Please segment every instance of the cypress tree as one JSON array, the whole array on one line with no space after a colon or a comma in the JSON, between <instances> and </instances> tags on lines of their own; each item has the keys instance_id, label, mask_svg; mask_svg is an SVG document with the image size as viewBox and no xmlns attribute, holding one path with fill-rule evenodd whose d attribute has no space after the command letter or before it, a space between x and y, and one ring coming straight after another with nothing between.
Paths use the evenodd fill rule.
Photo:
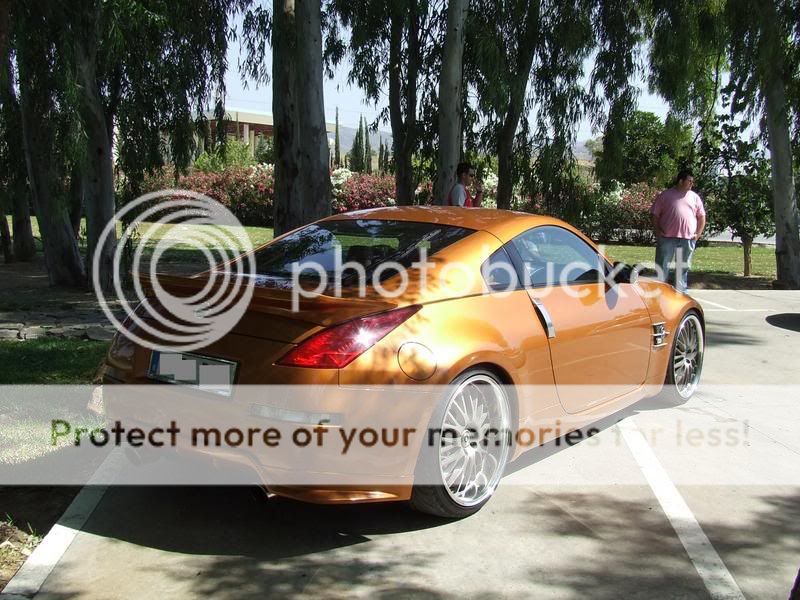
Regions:
<instances>
[{"instance_id":1,"label":"cypress tree","mask_svg":"<svg viewBox=\"0 0 800 600\"><path fill-rule=\"evenodd\" d=\"M340 138L339 129L339 117L338 106L336 107L335 130L335 140L334 155L333 160L335 168L340 168L341 166Z\"/></svg>"},{"instance_id":2,"label":"cypress tree","mask_svg":"<svg viewBox=\"0 0 800 600\"><path fill-rule=\"evenodd\" d=\"M364 123L364 171L369 174L373 173L372 172L372 155L371 146L369 138L369 131L365 118Z\"/></svg>"},{"instance_id":3,"label":"cypress tree","mask_svg":"<svg viewBox=\"0 0 800 600\"><path fill-rule=\"evenodd\" d=\"M359 126L350 153L350 170L356 172L363 172L364 168L364 140L363 123L360 117Z\"/></svg>"}]
</instances>

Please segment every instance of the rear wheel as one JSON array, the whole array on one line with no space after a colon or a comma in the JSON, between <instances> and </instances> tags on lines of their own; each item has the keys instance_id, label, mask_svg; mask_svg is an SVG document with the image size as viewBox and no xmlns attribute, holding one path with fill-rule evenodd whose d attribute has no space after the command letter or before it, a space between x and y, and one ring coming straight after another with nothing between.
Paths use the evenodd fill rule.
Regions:
<instances>
[{"instance_id":1,"label":"rear wheel","mask_svg":"<svg viewBox=\"0 0 800 600\"><path fill-rule=\"evenodd\" d=\"M704 330L697 312L691 311L683 317L674 336L671 354L666 376L664 393L672 400L682 402L689 399L695 392L700 380L704 353Z\"/></svg>"},{"instance_id":2,"label":"rear wheel","mask_svg":"<svg viewBox=\"0 0 800 600\"><path fill-rule=\"evenodd\" d=\"M421 512L451 518L461 518L475 513L491 498L503 474L509 457L511 445L510 414L508 397L502 385L491 372L473 369L461 375L451 384L449 393L434 413L430 422L431 435L427 436L418 460L415 485L412 493L411 506Z\"/></svg>"}]
</instances>

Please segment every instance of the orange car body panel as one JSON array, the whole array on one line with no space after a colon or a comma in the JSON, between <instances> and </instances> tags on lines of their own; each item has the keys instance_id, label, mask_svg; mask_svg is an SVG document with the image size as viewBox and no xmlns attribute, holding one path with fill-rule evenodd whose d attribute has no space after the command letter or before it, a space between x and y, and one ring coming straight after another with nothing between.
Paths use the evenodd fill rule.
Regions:
<instances>
[{"instance_id":1,"label":"orange car body panel","mask_svg":"<svg viewBox=\"0 0 800 600\"><path fill-rule=\"evenodd\" d=\"M570 225L549 217L506 211L441 207L406 207L376 209L332 216L324 220L379 219L439 223L469 228L477 231L443 249L429 260L433 264L424 284L411 268L407 292L391 300L369 291L364 299L346 291L344 298L323 298L301 302L301 312L293 313L285 292L258 290L249 310L233 330L201 353L239 362L238 384L315 384L336 386L341 390L330 409L348 412L346 391L400 385L446 385L466 369L486 365L515 390L512 409L520 427L546 427L540 443L583 426L612 411L621 409L644 397L646 386L660 386L664 382L672 337L666 347L652 347L652 325L661 322L672 333L687 310L703 311L697 302L666 284L642 278L639 285L646 291L659 291L650 298L636 293L628 283L624 296L603 283L581 285L582 298L569 297L561 290L521 289L505 294L487 292L480 275L480 265L497 249L530 228L551 224L573 232L601 253L589 239ZM413 304L423 305L420 311L343 369L312 369L278 366L274 363L297 344L325 327L362 315ZM312 502L367 502L409 499L415 460L403 465L407 485L388 484L359 489L349 486L268 486L272 492ZM111 345L105 367L107 383L146 383L150 352L118 335ZM605 397L586 397L572 387L588 383L616 386L618 393ZM551 315L557 335L550 339L530 299L540 298ZM443 269L454 262L464 266L440 277ZM388 291L399 283L397 276L383 283ZM418 417L425 424L434 406ZM187 280L173 280L172 285L179 288ZM571 424L559 430L562 419ZM264 466L257 457L253 468Z\"/></svg>"}]
</instances>

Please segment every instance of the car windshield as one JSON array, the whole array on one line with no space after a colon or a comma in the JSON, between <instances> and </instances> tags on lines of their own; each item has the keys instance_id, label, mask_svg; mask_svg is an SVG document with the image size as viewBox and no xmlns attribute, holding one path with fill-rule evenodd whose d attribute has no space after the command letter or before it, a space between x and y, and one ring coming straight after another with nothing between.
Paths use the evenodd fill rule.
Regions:
<instances>
[{"instance_id":1,"label":"car windshield","mask_svg":"<svg viewBox=\"0 0 800 600\"><path fill-rule=\"evenodd\" d=\"M327 221L309 225L257 251L255 255L257 274L263 278L292 279L294 269L300 270L300 279L318 279L324 270L326 276L335 275L341 269L342 284L347 285L354 280L358 281L358 272L352 267L353 263L363 267L368 278L379 265L389 262L397 263L404 268L410 268L413 263L419 260L424 248L426 257L430 257L451 244L471 234L474 230L453 226L432 223L386 220L349 219ZM381 279L395 275L398 270L386 268Z\"/></svg>"}]
</instances>

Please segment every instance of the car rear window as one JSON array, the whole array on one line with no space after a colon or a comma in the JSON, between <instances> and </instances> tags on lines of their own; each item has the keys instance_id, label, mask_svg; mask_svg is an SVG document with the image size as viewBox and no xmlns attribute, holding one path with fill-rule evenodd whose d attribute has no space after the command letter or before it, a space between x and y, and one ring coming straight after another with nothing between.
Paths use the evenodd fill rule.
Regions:
<instances>
[{"instance_id":1,"label":"car rear window","mask_svg":"<svg viewBox=\"0 0 800 600\"><path fill-rule=\"evenodd\" d=\"M341 264L356 263L364 267L368 276L380 265L386 262L395 262L407 268L420 259L421 249L425 249L428 258L453 243L471 234L475 230L454 226L420 222L384 220L349 219L328 221L309 225L261 249L255 254L257 275L271 278L288 279L292 277L294 263L298 263L301 269L310 264L317 264L331 276L336 272L336 249L341 248ZM355 269L345 269L342 275L342 285L347 285L349 280L358 278ZM301 278L317 278L315 271L309 269L302 272ZM387 268L386 274L391 277L395 272Z\"/></svg>"}]
</instances>

